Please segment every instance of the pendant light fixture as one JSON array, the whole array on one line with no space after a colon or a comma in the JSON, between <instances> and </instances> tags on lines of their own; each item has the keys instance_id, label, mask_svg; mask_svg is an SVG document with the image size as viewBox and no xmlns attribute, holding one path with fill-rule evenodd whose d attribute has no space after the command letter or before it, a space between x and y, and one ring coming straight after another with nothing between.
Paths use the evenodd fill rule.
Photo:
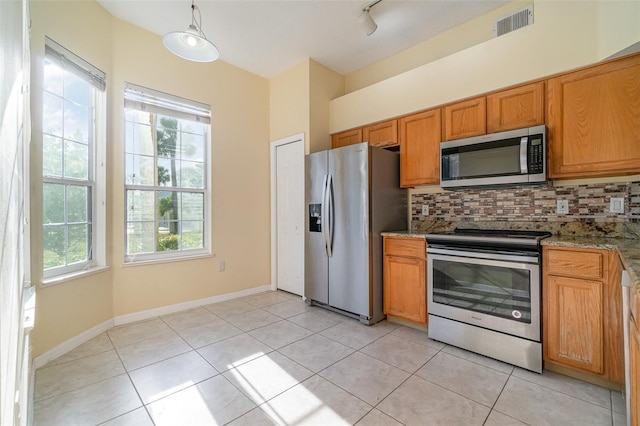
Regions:
<instances>
[{"instance_id":1,"label":"pendant light fixture","mask_svg":"<svg viewBox=\"0 0 640 426\"><path fill-rule=\"evenodd\" d=\"M383 0L377 0L367 5L367 6L362 9L361 13L358 19L358 22L361 26L363 30L366 34L368 36L372 35L376 30L378 26L371 16L370 13L370 9L377 4Z\"/></svg>"},{"instance_id":2,"label":"pendant light fixture","mask_svg":"<svg viewBox=\"0 0 640 426\"><path fill-rule=\"evenodd\" d=\"M192 16L192 22L186 30L167 33L163 38L163 43L167 49L179 57L196 62L208 62L215 61L219 56L219 52L216 46L207 39L201 28L201 14L199 9L192 0L191 12ZM195 14L196 10L198 14L197 21Z\"/></svg>"}]
</instances>

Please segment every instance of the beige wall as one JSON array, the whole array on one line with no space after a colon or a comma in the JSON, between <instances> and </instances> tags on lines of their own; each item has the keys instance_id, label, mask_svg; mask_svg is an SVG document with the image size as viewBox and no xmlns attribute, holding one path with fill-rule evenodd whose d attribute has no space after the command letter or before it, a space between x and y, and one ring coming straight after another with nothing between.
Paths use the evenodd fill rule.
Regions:
<instances>
[{"instance_id":1,"label":"beige wall","mask_svg":"<svg viewBox=\"0 0 640 426\"><path fill-rule=\"evenodd\" d=\"M305 153L314 152L330 148L329 117L329 104L331 100L344 94L344 77L311 59L307 59L297 65L270 80L270 140L277 140L300 133L305 133Z\"/></svg>"},{"instance_id":2,"label":"beige wall","mask_svg":"<svg viewBox=\"0 0 640 426\"><path fill-rule=\"evenodd\" d=\"M33 333L33 355L37 356L43 352L113 317L112 300L112 271L108 270L94 275L45 288L40 286L42 275L42 224L42 136L42 113L42 93L44 46L44 36L48 36L104 71L111 77L111 16L95 2L67 2L33 1L29 4L32 23L31 30L32 75L31 94L32 126L31 155L31 266L32 282L37 285L37 307L35 327ZM111 140L113 135L110 124L112 120L108 118L107 139ZM112 227L107 228L107 245L110 245ZM108 264L112 257L107 255Z\"/></svg>"},{"instance_id":3,"label":"beige wall","mask_svg":"<svg viewBox=\"0 0 640 426\"><path fill-rule=\"evenodd\" d=\"M272 141L301 133L305 133L305 152L308 152L309 142L310 123L309 119L310 113L309 72L310 60L307 59L279 75L269 80L270 90L269 106L270 112L270 137Z\"/></svg>"},{"instance_id":4,"label":"beige wall","mask_svg":"<svg viewBox=\"0 0 640 426\"><path fill-rule=\"evenodd\" d=\"M534 24L500 37L495 38L343 96L331 102L331 133L419 110L571 69L596 62L640 40L640 1L534 1Z\"/></svg>"},{"instance_id":5,"label":"beige wall","mask_svg":"<svg viewBox=\"0 0 640 426\"><path fill-rule=\"evenodd\" d=\"M255 287L270 284L269 195L269 88L267 80L220 61L202 64L185 61L167 51L158 36L124 22L113 19L113 102L111 113L114 118L113 195L110 211L113 222L114 315L121 315ZM214 257L195 260L144 265L123 265L124 253L124 239L123 140L123 89L125 81L206 103L212 106L212 225ZM218 272L217 265L218 261L226 261L225 272Z\"/></svg>"},{"instance_id":6,"label":"beige wall","mask_svg":"<svg viewBox=\"0 0 640 426\"><path fill-rule=\"evenodd\" d=\"M349 93L418 67L493 38L493 29L494 21L533 4L533 0L517 0L495 10L458 26L401 52L362 69L345 75L345 93Z\"/></svg>"},{"instance_id":7,"label":"beige wall","mask_svg":"<svg viewBox=\"0 0 640 426\"><path fill-rule=\"evenodd\" d=\"M315 61L310 60L309 78L310 84L310 95L309 99L310 107L310 121L309 152L316 152L330 148L330 120L329 109L330 101L344 94L344 77L341 75Z\"/></svg>"},{"instance_id":8,"label":"beige wall","mask_svg":"<svg viewBox=\"0 0 640 426\"><path fill-rule=\"evenodd\" d=\"M34 357L113 317L266 285L270 283L269 195L269 84L267 80L220 61L212 63L193 63L181 59L164 50L161 37L115 19L94 1L37 1L31 3L34 78L33 111L41 110L41 68L45 33L67 48L107 72L108 98L108 183L107 214L109 226L107 232L108 271L76 280L38 289L38 301L34 342ZM214 257L193 260L132 266L124 266L123 109L123 88L126 81L210 104L212 108L212 213L212 236ZM32 207L32 224L41 222L41 144L38 127L34 126L34 142L32 152ZM35 225L31 251L34 282L40 282L42 263L41 231ZM226 261L226 271L217 273L217 261Z\"/></svg>"}]
</instances>

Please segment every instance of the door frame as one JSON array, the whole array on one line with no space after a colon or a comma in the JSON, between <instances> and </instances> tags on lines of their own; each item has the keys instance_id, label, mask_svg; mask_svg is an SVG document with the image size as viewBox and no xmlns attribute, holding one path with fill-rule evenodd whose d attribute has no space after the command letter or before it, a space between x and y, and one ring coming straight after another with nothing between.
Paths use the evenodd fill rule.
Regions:
<instances>
[{"instance_id":1,"label":"door frame","mask_svg":"<svg viewBox=\"0 0 640 426\"><path fill-rule=\"evenodd\" d=\"M303 145L303 154L306 153L304 146L305 141L304 137L304 133L300 133L291 136L273 141L270 144L270 193L271 227L271 290L277 290L277 204L277 176L276 151L279 146L295 143L299 143ZM304 240L300 249L304 251ZM300 184L304 186L304 180ZM304 229L304 220L302 226Z\"/></svg>"}]
</instances>

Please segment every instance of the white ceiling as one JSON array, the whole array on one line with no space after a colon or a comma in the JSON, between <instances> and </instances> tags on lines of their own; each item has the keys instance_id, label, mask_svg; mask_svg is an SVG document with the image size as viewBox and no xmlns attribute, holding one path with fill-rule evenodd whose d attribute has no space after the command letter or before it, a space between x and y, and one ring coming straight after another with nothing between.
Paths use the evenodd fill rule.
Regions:
<instances>
[{"instance_id":1,"label":"white ceiling","mask_svg":"<svg viewBox=\"0 0 640 426\"><path fill-rule=\"evenodd\" d=\"M306 59L311 58L341 74L348 74L397 53L471 19L489 12L509 2L509 0L383 0L371 9L371 15L378 25L377 32L367 37L357 23L361 9L372 2L367 0L195 0L202 14L202 28L208 39L220 49L220 59L251 72L267 78L273 77ZM174 31L186 29L191 22L191 0L98 0L113 16L159 35Z\"/></svg>"}]
</instances>

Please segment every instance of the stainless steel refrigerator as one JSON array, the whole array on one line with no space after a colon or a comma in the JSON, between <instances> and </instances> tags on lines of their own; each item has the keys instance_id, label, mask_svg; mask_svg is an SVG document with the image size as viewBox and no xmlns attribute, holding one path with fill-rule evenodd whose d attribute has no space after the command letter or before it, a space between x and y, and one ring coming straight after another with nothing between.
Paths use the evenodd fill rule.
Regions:
<instances>
[{"instance_id":1,"label":"stainless steel refrigerator","mask_svg":"<svg viewBox=\"0 0 640 426\"><path fill-rule=\"evenodd\" d=\"M399 157L398 153L370 146L365 142L340 148L310 154L305 157L306 176L305 185L306 218L305 247L305 280L304 297L308 303L321 306L357 318L363 323L372 324L384 319L382 304L382 264L383 260L381 231L403 230L407 228L407 192L399 187Z\"/></svg>"}]
</instances>

